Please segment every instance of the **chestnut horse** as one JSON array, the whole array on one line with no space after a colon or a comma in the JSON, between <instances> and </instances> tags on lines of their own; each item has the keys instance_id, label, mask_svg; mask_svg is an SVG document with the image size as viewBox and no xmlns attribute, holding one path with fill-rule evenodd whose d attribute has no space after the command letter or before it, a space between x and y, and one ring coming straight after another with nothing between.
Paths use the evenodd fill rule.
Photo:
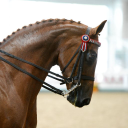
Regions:
<instances>
[{"instance_id":1,"label":"chestnut horse","mask_svg":"<svg viewBox=\"0 0 128 128\"><path fill-rule=\"evenodd\" d=\"M48 20L44 20L40 22L36 22L35 24L30 24L29 26L25 26L21 29L19 29L15 32L14 32L5 39L3 41L0 46L0 50L2 50L28 61L40 66L48 70L54 65L59 65L61 70L63 69L72 57L80 45L81 43L81 37L87 30L88 26L71 20L61 19L63 20L55 19ZM37 123L37 116L36 105L37 95L41 88L42 84L38 81L18 70L1 60L0 61L0 128L35 128ZM89 80L81 80L81 86L79 87L68 96L68 101L78 107L82 107L89 104L91 99L93 88L93 81ZM84 58L84 62L82 74L87 76L94 77L94 75L97 59L98 50L98 46L92 43L88 43L86 53ZM0 53L0 56L4 58L8 61L14 64L30 73L43 80L45 79L48 73L44 71L41 71L35 67L17 60L2 53ZM98 35L102 30L106 22L107 21L103 21L99 26L90 29L89 37L94 40L98 41ZM69 77L71 73L72 69L77 57L77 54L63 74L64 77ZM70 83L66 83L68 91L73 85ZM89 52L89 59L86 58ZM73 73L76 74L76 71Z\"/></svg>"}]
</instances>

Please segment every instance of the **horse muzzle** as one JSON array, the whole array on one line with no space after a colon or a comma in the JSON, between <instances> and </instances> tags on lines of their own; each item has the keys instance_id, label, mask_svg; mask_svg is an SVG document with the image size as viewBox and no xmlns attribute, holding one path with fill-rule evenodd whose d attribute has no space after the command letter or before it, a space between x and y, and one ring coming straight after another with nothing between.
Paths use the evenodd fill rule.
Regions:
<instances>
[{"instance_id":1,"label":"horse muzzle","mask_svg":"<svg viewBox=\"0 0 128 128\"><path fill-rule=\"evenodd\" d=\"M86 105L89 105L91 100L91 97L88 97L84 96L84 97L80 95L79 94L78 90L80 89L75 89L77 90L72 91L67 98L68 101L72 104L77 107L82 107Z\"/></svg>"}]
</instances>

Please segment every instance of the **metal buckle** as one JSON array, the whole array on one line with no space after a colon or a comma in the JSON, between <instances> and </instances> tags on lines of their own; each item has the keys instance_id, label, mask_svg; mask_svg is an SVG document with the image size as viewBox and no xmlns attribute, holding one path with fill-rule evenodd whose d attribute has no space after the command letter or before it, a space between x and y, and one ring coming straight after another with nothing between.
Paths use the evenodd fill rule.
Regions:
<instances>
[{"instance_id":1,"label":"metal buckle","mask_svg":"<svg viewBox=\"0 0 128 128\"><path fill-rule=\"evenodd\" d=\"M77 83L76 85L72 87L67 91L63 91L62 94L65 98L70 95L68 94L70 93L76 89L77 87L81 86L81 82L80 84Z\"/></svg>"},{"instance_id":2,"label":"metal buckle","mask_svg":"<svg viewBox=\"0 0 128 128\"><path fill-rule=\"evenodd\" d=\"M68 77L67 79L71 79L71 82L68 82L68 80L65 82L69 84L73 83L73 78Z\"/></svg>"}]
</instances>

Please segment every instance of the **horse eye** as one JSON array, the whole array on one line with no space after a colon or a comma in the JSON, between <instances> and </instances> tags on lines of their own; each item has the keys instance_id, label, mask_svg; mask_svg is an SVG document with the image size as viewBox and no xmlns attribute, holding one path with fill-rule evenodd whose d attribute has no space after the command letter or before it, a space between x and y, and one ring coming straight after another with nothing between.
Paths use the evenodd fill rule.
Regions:
<instances>
[{"instance_id":1,"label":"horse eye","mask_svg":"<svg viewBox=\"0 0 128 128\"><path fill-rule=\"evenodd\" d=\"M97 54L95 53L88 52L86 58L87 61L92 63L93 62L94 62L97 57Z\"/></svg>"}]
</instances>

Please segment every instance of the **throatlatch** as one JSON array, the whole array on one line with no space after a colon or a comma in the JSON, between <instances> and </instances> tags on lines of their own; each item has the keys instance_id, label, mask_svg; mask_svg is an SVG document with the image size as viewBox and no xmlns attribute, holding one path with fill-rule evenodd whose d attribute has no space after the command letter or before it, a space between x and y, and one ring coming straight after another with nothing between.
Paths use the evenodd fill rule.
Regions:
<instances>
[{"instance_id":1,"label":"throatlatch","mask_svg":"<svg viewBox=\"0 0 128 128\"><path fill-rule=\"evenodd\" d=\"M42 83L42 87L46 88L48 90L63 96L66 96L71 92L81 85L80 80L81 82L81 79L85 80L89 80L94 81L94 78L90 76L88 76L82 75L83 64L84 60L85 52L87 49L87 43L91 43L95 44L99 46L101 45L101 43L92 39L90 39L89 34L91 28L89 26L86 31L85 35L84 35L81 37L82 41L82 43L73 56L65 67L62 72L63 73L75 57L77 54L78 52L78 55L75 63L72 70L71 74L69 78L65 78L65 77L48 70L37 65L20 58L13 55L2 50L0 50L0 52L10 57L18 60L33 66L39 69L49 73L55 76L48 75L48 77L50 77L61 82L60 84L71 83L73 83L75 79L76 81L77 79L77 82L75 86L74 86L66 92L56 88L53 86L47 83L35 76L23 69L12 63L4 58L0 56L0 59L6 63L10 65L20 71L38 81L41 83ZM79 67L77 72L77 76L73 76L75 69L76 71L76 67L77 65L79 61Z\"/></svg>"}]
</instances>

